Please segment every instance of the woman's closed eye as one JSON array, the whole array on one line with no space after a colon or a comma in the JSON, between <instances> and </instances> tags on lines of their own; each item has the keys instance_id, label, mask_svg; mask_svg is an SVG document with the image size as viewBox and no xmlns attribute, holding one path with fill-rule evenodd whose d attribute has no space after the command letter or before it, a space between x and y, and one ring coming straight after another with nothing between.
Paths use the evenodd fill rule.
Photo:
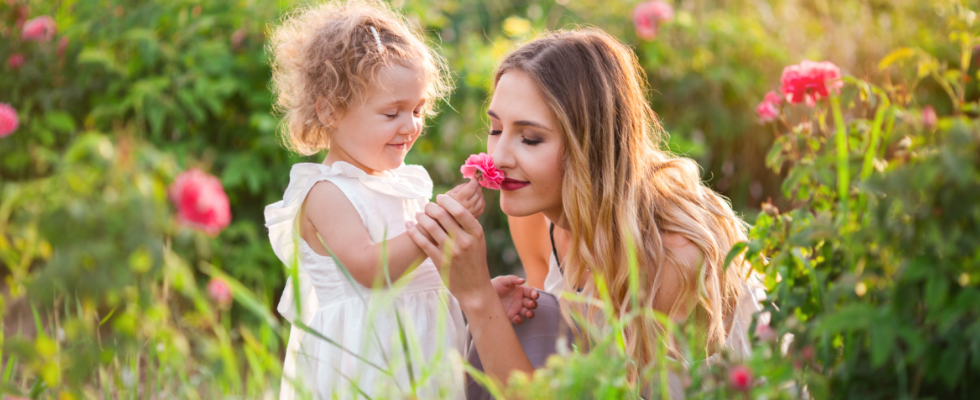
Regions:
<instances>
[{"instance_id":1,"label":"woman's closed eye","mask_svg":"<svg viewBox=\"0 0 980 400\"><path fill-rule=\"evenodd\" d=\"M395 112L391 114L386 113L382 113L383 115L389 119L394 119L398 116L399 112Z\"/></svg>"},{"instance_id":2,"label":"woman's closed eye","mask_svg":"<svg viewBox=\"0 0 980 400\"><path fill-rule=\"evenodd\" d=\"M526 145L533 146L541 143L543 141L541 140L534 140L526 138L527 137L522 137L522 143Z\"/></svg>"}]
</instances>

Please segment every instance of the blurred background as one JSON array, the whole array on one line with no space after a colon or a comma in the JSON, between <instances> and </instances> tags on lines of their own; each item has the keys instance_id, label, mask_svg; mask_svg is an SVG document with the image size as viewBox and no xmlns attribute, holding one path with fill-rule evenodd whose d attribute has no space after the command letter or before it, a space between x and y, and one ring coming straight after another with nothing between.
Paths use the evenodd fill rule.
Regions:
<instances>
[{"instance_id":1,"label":"blurred background","mask_svg":"<svg viewBox=\"0 0 980 400\"><path fill-rule=\"evenodd\" d=\"M272 316L285 281L284 267L271 250L263 217L264 206L281 199L292 163L322 161L324 154L304 158L285 150L277 136L278 119L271 111L267 34L277 19L301 2L244 0L4 0L0 4L0 102L15 108L20 126L0 141L0 273L3 279L4 337L16 338L20 332L33 352L20 354L9 338L4 355L19 354L42 375L50 360L34 335L50 322L35 308L96 316L59 334L111 325L134 333L153 325L152 340L193 348L185 329L226 329L229 336L204 349L225 358L222 345L247 339L266 349L279 347L275 324L246 333L230 321L259 321ZM514 47L548 30L594 25L609 32L634 49L650 81L649 100L669 133L671 150L697 160L710 187L728 196L747 221L753 221L767 199L784 209L794 206L782 196L782 177L764 164L775 135L775 124L761 124L755 109L767 91L777 88L783 67L805 60L832 61L844 74L877 83L904 78L879 71L878 64L891 51L907 46L924 49L942 62L959 60L958 45L947 41L946 21L963 2L948 0L666 0L673 12L646 31L637 32L632 13L639 1L395 0L389 3L422 29L449 62L456 88L409 155L407 162L427 168L440 194L463 180L458 168L469 154L486 151L487 107L495 64ZM179 172L196 167L219 178L230 202L232 222L215 236L176 226L165 190ZM483 218L493 274L518 272L520 264L494 193L487 190L488 209ZM233 312L211 317L193 288L195 280L220 275L255 294L231 307ZM925 80L911 91L943 115L953 108L937 81ZM154 302L171 290L182 291L189 319L176 321L162 314L176 306ZM40 16L49 16L56 27L49 37L26 40L22 28ZM104 349L80 353L60 374L92 374L80 359L114 360ZM277 351L256 352L250 363L276 365ZM146 346L146 336L135 334L131 346ZM54 347L60 346L57 333L48 333ZM218 368L210 374L232 373Z\"/></svg>"}]
</instances>

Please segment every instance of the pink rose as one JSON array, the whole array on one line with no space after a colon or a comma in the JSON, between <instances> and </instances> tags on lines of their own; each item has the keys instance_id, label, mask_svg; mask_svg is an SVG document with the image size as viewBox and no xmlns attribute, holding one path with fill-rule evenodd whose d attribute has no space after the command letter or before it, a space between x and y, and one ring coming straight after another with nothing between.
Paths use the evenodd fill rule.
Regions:
<instances>
[{"instance_id":1,"label":"pink rose","mask_svg":"<svg viewBox=\"0 0 980 400\"><path fill-rule=\"evenodd\" d=\"M19 121L16 110L8 104L4 103L0 103L0 138L8 136L17 130L19 125Z\"/></svg>"},{"instance_id":2,"label":"pink rose","mask_svg":"<svg viewBox=\"0 0 980 400\"><path fill-rule=\"evenodd\" d=\"M660 24L672 20L674 16L674 12L672 7L669 3L659 0L655 0L638 4L633 10L633 20L637 35L645 40L652 40L656 38Z\"/></svg>"},{"instance_id":3,"label":"pink rose","mask_svg":"<svg viewBox=\"0 0 980 400\"><path fill-rule=\"evenodd\" d=\"M729 369L729 385L733 390L746 392L751 388L752 380L752 373L750 369L742 364Z\"/></svg>"},{"instance_id":4,"label":"pink rose","mask_svg":"<svg viewBox=\"0 0 980 400\"><path fill-rule=\"evenodd\" d=\"M923 126L927 129L931 129L935 127L937 123L937 115L935 111L931 105L926 105L922 110L922 122Z\"/></svg>"},{"instance_id":5,"label":"pink rose","mask_svg":"<svg viewBox=\"0 0 980 400\"><path fill-rule=\"evenodd\" d=\"M23 40L32 41L48 41L52 39L56 32L56 23L50 16L44 15L27 21L24 25L21 37Z\"/></svg>"},{"instance_id":6,"label":"pink rose","mask_svg":"<svg viewBox=\"0 0 980 400\"><path fill-rule=\"evenodd\" d=\"M776 332L772 329L770 325L767 324L757 323L755 334L760 340L768 342L776 339Z\"/></svg>"},{"instance_id":7,"label":"pink rose","mask_svg":"<svg viewBox=\"0 0 980 400\"><path fill-rule=\"evenodd\" d=\"M16 53L9 57L8 62L8 66L13 69L16 69L22 66L25 61L25 58L22 54Z\"/></svg>"},{"instance_id":8,"label":"pink rose","mask_svg":"<svg viewBox=\"0 0 980 400\"><path fill-rule=\"evenodd\" d=\"M503 173L495 168L493 161L491 156L485 153L481 153L469 156L463 166L459 169L465 178L476 179L483 187L494 190L498 190L505 177Z\"/></svg>"},{"instance_id":9,"label":"pink rose","mask_svg":"<svg viewBox=\"0 0 980 400\"><path fill-rule=\"evenodd\" d=\"M812 345L805 345L801 350L801 357L806 360L809 361L813 359L814 355L814 349Z\"/></svg>"},{"instance_id":10,"label":"pink rose","mask_svg":"<svg viewBox=\"0 0 980 400\"><path fill-rule=\"evenodd\" d=\"M843 86L840 69L831 62L815 62L804 60L798 65L792 65L785 68L782 74L780 90L790 104L798 104L805 101L808 106L814 107L817 101L829 96L832 89L837 94Z\"/></svg>"},{"instance_id":11,"label":"pink rose","mask_svg":"<svg viewBox=\"0 0 980 400\"><path fill-rule=\"evenodd\" d=\"M766 94L764 100L757 106L756 111L759 117L760 121L765 122L773 121L778 117L779 113L777 106L781 104L781 100L778 94L772 91Z\"/></svg>"},{"instance_id":12,"label":"pink rose","mask_svg":"<svg viewBox=\"0 0 980 400\"><path fill-rule=\"evenodd\" d=\"M210 235L215 235L228 226L231 220L229 201L224 191L221 183L217 178L197 169L192 169L179 174L168 190L169 197L178 209L178 220L182 223L201 230Z\"/></svg>"},{"instance_id":13,"label":"pink rose","mask_svg":"<svg viewBox=\"0 0 980 400\"><path fill-rule=\"evenodd\" d=\"M222 279L214 276L207 285L207 290L210 298L222 307L226 307L232 303L232 293L230 288L226 282Z\"/></svg>"}]
</instances>

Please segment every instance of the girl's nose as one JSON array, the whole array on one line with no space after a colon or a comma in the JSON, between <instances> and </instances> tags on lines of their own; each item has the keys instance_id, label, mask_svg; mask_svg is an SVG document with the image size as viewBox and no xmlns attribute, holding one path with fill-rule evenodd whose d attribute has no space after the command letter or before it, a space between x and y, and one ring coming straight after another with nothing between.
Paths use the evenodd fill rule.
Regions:
<instances>
[{"instance_id":1,"label":"girl's nose","mask_svg":"<svg viewBox=\"0 0 980 400\"><path fill-rule=\"evenodd\" d=\"M495 143L492 142L488 144L488 151L492 158L495 166L499 169L512 169L516 167L516 161L511 150L511 147L508 143L509 141L505 139L506 134L501 133Z\"/></svg>"}]
</instances>

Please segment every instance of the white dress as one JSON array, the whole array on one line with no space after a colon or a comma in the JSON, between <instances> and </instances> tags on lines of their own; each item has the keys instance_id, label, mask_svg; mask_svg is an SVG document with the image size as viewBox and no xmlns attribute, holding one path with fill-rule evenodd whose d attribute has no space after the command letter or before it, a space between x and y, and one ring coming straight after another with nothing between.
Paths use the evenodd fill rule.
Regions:
<instances>
[{"instance_id":1,"label":"white dress","mask_svg":"<svg viewBox=\"0 0 980 400\"><path fill-rule=\"evenodd\" d=\"M337 344L333 344L293 325L287 346L280 399L307 398L303 393L312 393L314 399L351 398L359 391L373 398L413 397L434 399L463 397L464 376L459 357L465 338L465 326L458 303L445 286L434 264L428 259L410 273L393 283L394 289L369 289L349 279L332 258L315 253L299 235L297 221L308 193L316 182L328 181L340 188L357 211L372 240L377 243L405 232L405 223L422 211L432 194L432 181L422 167L404 165L390 172L390 177L372 176L348 163L337 162L332 165L301 163L293 166L283 200L265 207L265 217L273 249L278 257L287 267L298 264L298 283L289 278L277 310L290 322L300 321ZM401 338L395 309L407 334ZM331 211L308 209L308 213ZM410 388L413 381L417 383L415 392ZM349 229L338 225L332 229Z\"/></svg>"}]
</instances>

